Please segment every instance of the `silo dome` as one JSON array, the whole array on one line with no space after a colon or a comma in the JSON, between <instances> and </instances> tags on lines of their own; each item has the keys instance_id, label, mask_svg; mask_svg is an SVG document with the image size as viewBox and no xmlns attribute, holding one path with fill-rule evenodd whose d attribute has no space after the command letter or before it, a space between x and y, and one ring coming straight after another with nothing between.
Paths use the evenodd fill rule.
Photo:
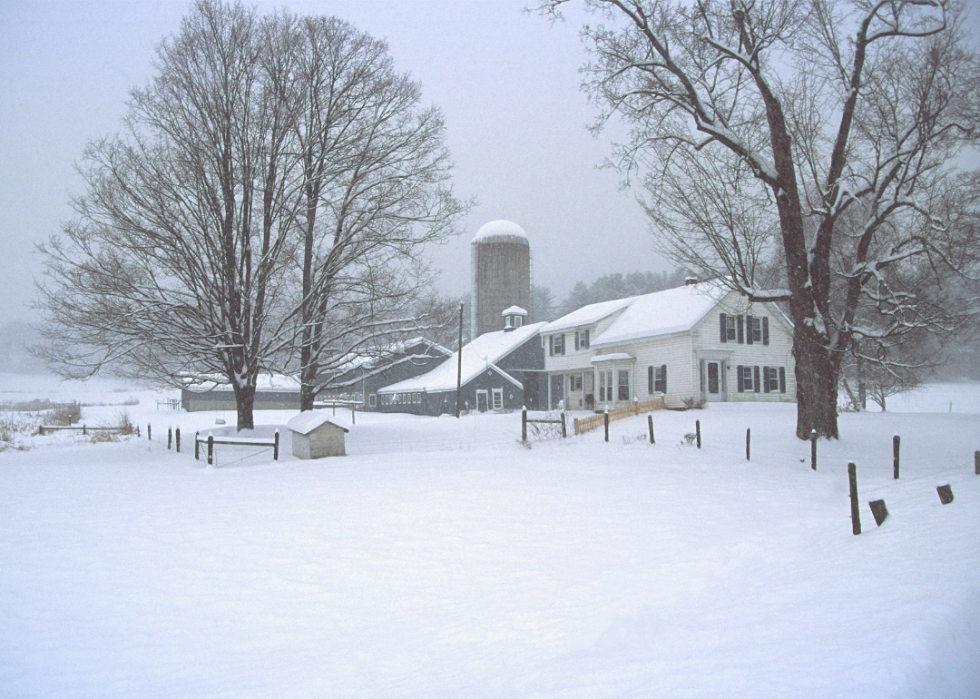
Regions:
<instances>
[{"instance_id":1,"label":"silo dome","mask_svg":"<svg viewBox=\"0 0 980 699\"><path fill-rule=\"evenodd\" d=\"M502 312L511 306L530 307L530 248L526 232L517 224L507 220L495 220L484 225L476 232L471 245L471 335L474 339L482 334L503 329Z\"/></svg>"},{"instance_id":2,"label":"silo dome","mask_svg":"<svg viewBox=\"0 0 980 699\"><path fill-rule=\"evenodd\" d=\"M530 246L525 231L516 223L506 220L496 220L484 224L477 232L472 241L473 245L484 242L511 242Z\"/></svg>"}]
</instances>

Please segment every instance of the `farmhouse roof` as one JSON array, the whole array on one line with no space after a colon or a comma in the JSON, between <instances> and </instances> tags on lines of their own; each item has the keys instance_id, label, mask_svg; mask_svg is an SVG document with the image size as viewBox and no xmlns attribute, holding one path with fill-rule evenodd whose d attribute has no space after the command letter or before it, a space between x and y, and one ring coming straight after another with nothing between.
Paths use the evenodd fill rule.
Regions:
<instances>
[{"instance_id":1,"label":"farmhouse roof","mask_svg":"<svg viewBox=\"0 0 980 699\"><path fill-rule=\"evenodd\" d=\"M647 338L689 331L696 325L731 292L727 289L713 282L704 282L639 296L632 298L622 314L600 335L593 340L591 346L597 348Z\"/></svg>"}]
</instances>

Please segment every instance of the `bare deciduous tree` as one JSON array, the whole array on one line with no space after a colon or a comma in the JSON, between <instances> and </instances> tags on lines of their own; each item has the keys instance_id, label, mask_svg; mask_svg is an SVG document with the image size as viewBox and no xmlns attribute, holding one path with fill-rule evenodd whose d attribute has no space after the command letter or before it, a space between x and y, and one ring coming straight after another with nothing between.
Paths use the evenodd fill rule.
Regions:
<instances>
[{"instance_id":1,"label":"bare deciduous tree","mask_svg":"<svg viewBox=\"0 0 980 699\"><path fill-rule=\"evenodd\" d=\"M90 144L80 167L88 191L73 203L79 216L41 248L48 264L38 303L47 313L43 354L65 376L86 376L108 365L121 374L157 379L175 385L223 377L235 390L239 429L251 428L256 379L261 371L286 365L299 346L305 371L326 355L336 358L363 344L381 328L390 332L404 299L421 277L418 244L446 233L463 207L450 194L441 120L436 109L419 110L419 86L394 72L384 46L337 20L301 19L282 13L263 18L239 4L199 0L176 36L159 46L155 76L147 88L133 90L123 134Z\"/></svg>"},{"instance_id":2,"label":"bare deciduous tree","mask_svg":"<svg viewBox=\"0 0 980 699\"><path fill-rule=\"evenodd\" d=\"M938 193L951 187L961 149L976 146L980 84L977 56L964 39L957 0L752 0L677 2L670 0L585 0L586 5L616 25L585 28L595 59L586 67L587 87L602 108L598 125L618 112L634 126L631 140L617 149L615 163L630 177L639 171L647 195L645 205L664 250L683 266L717 277L752 300L787 302L793 322L798 404L797 436L837 436L837 388L842 362L854 343L868 337L872 327L861 324L868 307L889 320L874 332L899 333L923 326L953 327L962 319L888 281L889 271L926 260L936 275L976 271L958 253ZM546 0L540 8L555 14L567 0Z\"/></svg>"}]
</instances>

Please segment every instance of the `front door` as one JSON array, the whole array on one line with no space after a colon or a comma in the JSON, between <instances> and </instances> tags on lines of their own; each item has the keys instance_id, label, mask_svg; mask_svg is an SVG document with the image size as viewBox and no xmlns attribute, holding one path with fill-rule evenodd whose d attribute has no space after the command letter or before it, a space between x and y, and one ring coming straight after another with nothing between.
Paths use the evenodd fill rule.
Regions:
<instances>
[{"instance_id":1,"label":"front door","mask_svg":"<svg viewBox=\"0 0 980 699\"><path fill-rule=\"evenodd\" d=\"M716 401L723 400L724 389L723 376L723 365L721 361L705 360L704 364L705 366L704 370L705 382L704 388L705 396L708 401Z\"/></svg>"},{"instance_id":2,"label":"front door","mask_svg":"<svg viewBox=\"0 0 980 699\"><path fill-rule=\"evenodd\" d=\"M477 408L478 412L487 412L488 408L488 392L485 390L477 390L476 393L477 404Z\"/></svg>"}]
</instances>

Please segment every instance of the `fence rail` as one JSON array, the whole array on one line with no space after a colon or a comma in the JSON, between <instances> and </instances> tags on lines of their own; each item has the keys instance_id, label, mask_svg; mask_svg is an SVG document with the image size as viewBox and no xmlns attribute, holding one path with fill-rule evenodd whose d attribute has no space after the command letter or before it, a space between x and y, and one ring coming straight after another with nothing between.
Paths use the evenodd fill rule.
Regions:
<instances>
[{"instance_id":1,"label":"fence rail","mask_svg":"<svg viewBox=\"0 0 980 699\"><path fill-rule=\"evenodd\" d=\"M199 432L195 433L195 451L194 449L195 460L199 460L200 444L207 444L207 461L209 465L213 465L214 461L214 445L247 446L272 447L274 451L273 456L274 460L278 461L280 441L280 434L277 429L273 438L243 438L223 437L215 438L212 434L205 438L201 437Z\"/></svg>"},{"instance_id":2,"label":"fence rail","mask_svg":"<svg viewBox=\"0 0 980 699\"><path fill-rule=\"evenodd\" d=\"M138 428L131 428L123 426L88 426L84 425L57 426L41 425L38 428L38 434L42 436L47 432L70 430L80 431L84 434L97 431L108 432L118 432L123 433L128 429L132 429L136 431L138 436Z\"/></svg>"},{"instance_id":3,"label":"fence rail","mask_svg":"<svg viewBox=\"0 0 980 699\"><path fill-rule=\"evenodd\" d=\"M636 401L632 404L608 412L608 418L610 422L658 410L665 409L665 398L661 397L647 401ZM606 413L600 413L586 418L577 418L573 420L575 434L579 435L605 425Z\"/></svg>"}]
</instances>

